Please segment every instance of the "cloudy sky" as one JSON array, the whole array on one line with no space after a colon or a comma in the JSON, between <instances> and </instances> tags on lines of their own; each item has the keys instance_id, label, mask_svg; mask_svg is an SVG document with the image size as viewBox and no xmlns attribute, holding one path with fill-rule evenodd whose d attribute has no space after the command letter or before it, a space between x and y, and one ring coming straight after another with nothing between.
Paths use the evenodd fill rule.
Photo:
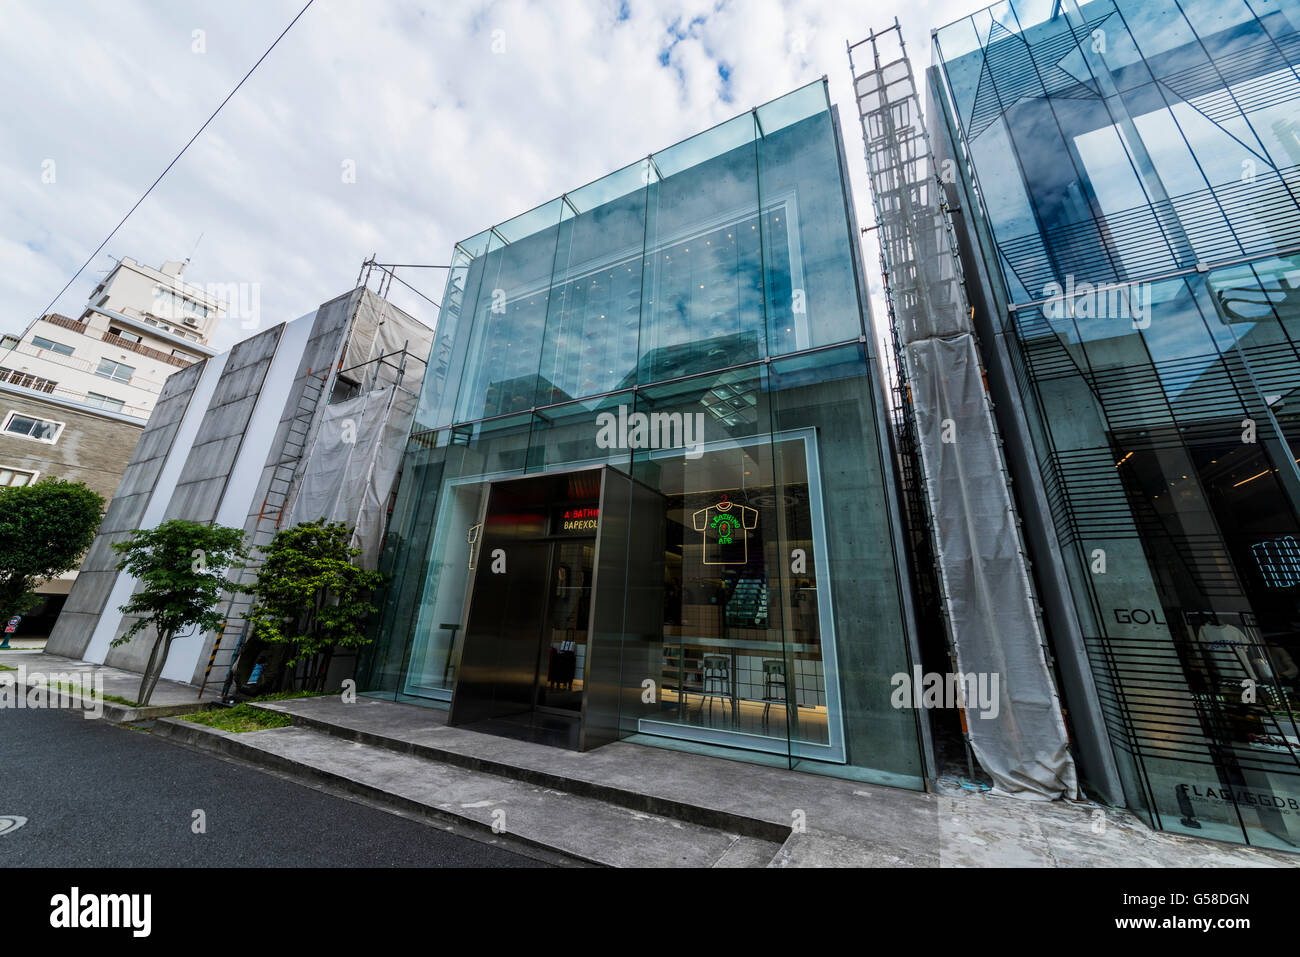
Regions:
<instances>
[{"instance_id":1,"label":"cloudy sky","mask_svg":"<svg viewBox=\"0 0 1300 957\"><path fill-rule=\"evenodd\" d=\"M475 0L318 0L58 303L55 310L75 315L116 256L153 264L193 256L185 278L197 283L259 283L262 327L301 315L352 287L362 261L373 253L386 262L447 263L454 242L825 74L842 113L860 221L872 223L845 44L900 17L916 69L930 65L929 30L983 5L977 0ZM53 297L291 19L306 0L207 0L94 3L65 0L0 0L0 72L6 93L0 106L0 308L0 332L20 332ZM437 300L443 274L402 272ZM213 343L222 350L251 332L230 321ZM392 298L430 322L435 311L409 293Z\"/></svg>"}]
</instances>

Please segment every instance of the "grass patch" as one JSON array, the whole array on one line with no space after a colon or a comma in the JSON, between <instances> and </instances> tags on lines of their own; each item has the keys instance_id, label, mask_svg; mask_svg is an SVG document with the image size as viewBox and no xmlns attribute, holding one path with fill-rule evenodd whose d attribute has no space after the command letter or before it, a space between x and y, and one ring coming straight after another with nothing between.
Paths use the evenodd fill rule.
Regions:
<instances>
[{"instance_id":1,"label":"grass patch","mask_svg":"<svg viewBox=\"0 0 1300 957\"><path fill-rule=\"evenodd\" d=\"M15 671L18 670L14 667L2 664L0 664L0 671Z\"/></svg>"},{"instance_id":2,"label":"grass patch","mask_svg":"<svg viewBox=\"0 0 1300 957\"><path fill-rule=\"evenodd\" d=\"M181 720L197 723L220 730L237 733L289 726L292 720L287 716L261 710L246 704L241 704L231 708L218 708L181 716Z\"/></svg>"},{"instance_id":3,"label":"grass patch","mask_svg":"<svg viewBox=\"0 0 1300 957\"><path fill-rule=\"evenodd\" d=\"M85 688L79 685L65 682L56 682L57 687L63 691L93 700L100 699L106 702L111 702L134 708L138 706L135 701L119 696L107 693L97 696L93 687Z\"/></svg>"},{"instance_id":4,"label":"grass patch","mask_svg":"<svg viewBox=\"0 0 1300 957\"><path fill-rule=\"evenodd\" d=\"M251 700L258 702L272 702L324 696L330 694L325 692L305 691L284 691L257 697Z\"/></svg>"}]
</instances>

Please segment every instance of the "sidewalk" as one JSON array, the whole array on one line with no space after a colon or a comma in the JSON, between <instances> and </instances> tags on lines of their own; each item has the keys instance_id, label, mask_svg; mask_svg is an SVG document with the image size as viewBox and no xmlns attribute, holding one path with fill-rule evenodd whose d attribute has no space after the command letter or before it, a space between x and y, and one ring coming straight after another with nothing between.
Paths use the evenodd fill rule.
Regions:
<instances>
[{"instance_id":1,"label":"sidewalk","mask_svg":"<svg viewBox=\"0 0 1300 957\"><path fill-rule=\"evenodd\" d=\"M46 678L52 675L65 675L71 683L92 689L95 675L103 675L103 693L134 702L138 694L142 676L136 673L45 653L38 649L12 649L0 650L0 665L16 669L22 666L28 674L38 674ZM196 711L216 701L218 696L210 691L200 700L197 687L178 682L159 679L148 708L134 707L106 700L104 704L104 717L112 723L131 723ZM0 674L18 676L15 672L0 670Z\"/></svg>"},{"instance_id":2,"label":"sidewalk","mask_svg":"<svg viewBox=\"0 0 1300 957\"><path fill-rule=\"evenodd\" d=\"M578 861L600 864L661 866L1228 867L1298 867L1300 856L1152 831L1129 813L1107 809L1102 833L1093 830L1097 805L1086 803L1035 803L965 791L927 794L622 741L581 753L446 726L444 711L362 698L350 705L333 696L258 705L291 716L294 726L234 735L171 719L158 722L154 733L193 747L220 752L401 810L485 828L503 817L513 837Z\"/></svg>"}]
</instances>

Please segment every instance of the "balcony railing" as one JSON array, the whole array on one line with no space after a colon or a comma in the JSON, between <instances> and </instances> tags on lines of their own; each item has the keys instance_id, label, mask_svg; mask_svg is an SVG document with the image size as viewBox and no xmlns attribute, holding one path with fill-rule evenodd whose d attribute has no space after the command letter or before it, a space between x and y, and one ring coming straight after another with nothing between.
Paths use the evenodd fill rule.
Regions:
<instances>
[{"instance_id":1,"label":"balcony railing","mask_svg":"<svg viewBox=\"0 0 1300 957\"><path fill-rule=\"evenodd\" d=\"M88 393L62 387L54 382L11 370L0 368L0 383L6 383L73 402L94 410L105 410L141 419L148 419L152 412L152 407L124 405L120 408L106 406L99 400L91 399Z\"/></svg>"},{"instance_id":2,"label":"balcony railing","mask_svg":"<svg viewBox=\"0 0 1300 957\"><path fill-rule=\"evenodd\" d=\"M0 382L11 384L37 391L51 394L55 392L57 386L56 382L16 370L0 367Z\"/></svg>"},{"instance_id":3,"label":"balcony railing","mask_svg":"<svg viewBox=\"0 0 1300 957\"><path fill-rule=\"evenodd\" d=\"M50 314L42 317L42 320L51 324L76 331L87 335L87 325L83 322L78 321L56 314Z\"/></svg>"},{"instance_id":4,"label":"balcony railing","mask_svg":"<svg viewBox=\"0 0 1300 957\"><path fill-rule=\"evenodd\" d=\"M34 346L26 342L21 342L13 347L13 351L26 355L30 355L69 368L84 372L93 372L93 365L87 360Z\"/></svg>"},{"instance_id":5,"label":"balcony railing","mask_svg":"<svg viewBox=\"0 0 1300 957\"><path fill-rule=\"evenodd\" d=\"M151 358L179 368L185 368L192 364L195 360L180 357L107 332L99 335L100 339L107 343ZM86 323L55 314L50 314L42 317L42 321L89 336L93 334Z\"/></svg>"},{"instance_id":6,"label":"balcony railing","mask_svg":"<svg viewBox=\"0 0 1300 957\"><path fill-rule=\"evenodd\" d=\"M32 356L62 367L85 373L97 374L98 365L84 359L36 347L26 342L21 342L12 348L16 353ZM160 393L164 383L162 379L156 379L137 373L132 374L129 382L120 383L149 392Z\"/></svg>"},{"instance_id":7,"label":"balcony railing","mask_svg":"<svg viewBox=\"0 0 1300 957\"><path fill-rule=\"evenodd\" d=\"M192 364L194 360L184 359L109 333L104 333L101 338L106 343L123 348L172 365L181 368L185 368Z\"/></svg>"}]
</instances>

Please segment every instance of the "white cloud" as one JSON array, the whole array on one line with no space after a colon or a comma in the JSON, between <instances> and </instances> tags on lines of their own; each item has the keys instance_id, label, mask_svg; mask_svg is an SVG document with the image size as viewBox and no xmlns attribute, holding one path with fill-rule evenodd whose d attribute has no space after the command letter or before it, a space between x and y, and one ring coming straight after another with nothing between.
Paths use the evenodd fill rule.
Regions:
<instances>
[{"instance_id":1,"label":"white cloud","mask_svg":"<svg viewBox=\"0 0 1300 957\"><path fill-rule=\"evenodd\" d=\"M846 4L839 0L627 0L515 0L444 2L417 9L393 0L318 0L105 250L154 264L185 257L204 234L186 277L197 283L260 282L264 324L293 318L347 289L371 252L386 261L445 263L455 242L824 74L842 116L860 222L872 222L844 42L902 19L917 70L929 65L929 30L972 10L978 0ZM74 5L11 1L0 7L0 60L7 95L0 153L0 258L5 263L0 330L17 331L37 314L299 9L300 0L201 0L181 7L138 2ZM75 313L111 261L102 254L56 306ZM441 273L404 275L440 299ZM233 321L217 336L220 349L249 334ZM40 182L44 159L56 161L56 183ZM343 161L355 161L356 183L343 183ZM194 30L204 30L205 53L192 52Z\"/></svg>"}]
</instances>

